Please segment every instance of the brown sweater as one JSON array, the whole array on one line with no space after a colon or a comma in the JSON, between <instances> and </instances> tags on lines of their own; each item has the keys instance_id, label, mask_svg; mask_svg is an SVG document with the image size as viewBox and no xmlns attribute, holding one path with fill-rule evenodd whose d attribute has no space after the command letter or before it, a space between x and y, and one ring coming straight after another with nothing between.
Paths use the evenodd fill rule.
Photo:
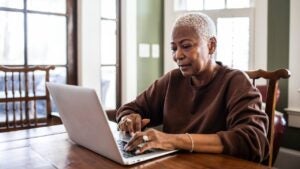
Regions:
<instances>
[{"instance_id":1,"label":"brown sweater","mask_svg":"<svg viewBox=\"0 0 300 169\"><path fill-rule=\"evenodd\" d=\"M205 86L198 88L191 85L191 78L187 78L182 75L179 69L173 70L154 82L148 89L143 92L133 101L121 107L117 113L117 122L123 116L134 112L139 114L144 118L150 118L150 126L155 126L163 123L163 131L167 133L196 133L209 134L216 133L220 138L224 146L224 154L233 155L237 157L259 162L263 161L268 155L268 150L269 146L266 135L267 135L268 117L261 109L261 98L259 92L251 83L247 78L244 73L238 70L234 70L227 67L221 66L214 78Z\"/></svg>"}]
</instances>

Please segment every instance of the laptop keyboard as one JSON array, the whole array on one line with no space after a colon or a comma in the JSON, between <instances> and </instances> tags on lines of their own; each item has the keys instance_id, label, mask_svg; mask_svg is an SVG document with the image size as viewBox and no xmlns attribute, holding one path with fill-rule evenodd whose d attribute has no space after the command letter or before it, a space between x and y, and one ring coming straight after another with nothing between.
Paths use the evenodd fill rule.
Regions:
<instances>
[{"instance_id":1,"label":"laptop keyboard","mask_svg":"<svg viewBox=\"0 0 300 169\"><path fill-rule=\"evenodd\" d=\"M135 154L135 151L137 150L128 151L127 152L124 148L127 143L128 142L126 142L122 140L118 140L117 142L120 149L124 158L128 158L136 156L141 155L141 154ZM145 154L150 153L156 151L154 150L148 150L143 153L142 154Z\"/></svg>"}]
</instances>

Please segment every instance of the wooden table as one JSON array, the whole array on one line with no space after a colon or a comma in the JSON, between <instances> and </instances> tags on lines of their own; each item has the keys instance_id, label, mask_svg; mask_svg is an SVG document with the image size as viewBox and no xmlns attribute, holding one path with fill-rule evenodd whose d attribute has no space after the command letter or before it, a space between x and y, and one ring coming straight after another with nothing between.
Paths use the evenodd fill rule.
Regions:
<instances>
[{"instance_id":1,"label":"wooden table","mask_svg":"<svg viewBox=\"0 0 300 169\"><path fill-rule=\"evenodd\" d=\"M80 169L119 169L123 168L138 169L155 169L159 168L170 169L191 169L195 168L202 169L266 169L269 167L255 163L224 155L206 154L198 153L180 152L145 162L129 166L123 166L97 154L73 143L68 137L62 124L57 126L45 127L4 133L0 133L0 169L21 169L25 168L32 169L53 169L57 168Z\"/></svg>"}]
</instances>

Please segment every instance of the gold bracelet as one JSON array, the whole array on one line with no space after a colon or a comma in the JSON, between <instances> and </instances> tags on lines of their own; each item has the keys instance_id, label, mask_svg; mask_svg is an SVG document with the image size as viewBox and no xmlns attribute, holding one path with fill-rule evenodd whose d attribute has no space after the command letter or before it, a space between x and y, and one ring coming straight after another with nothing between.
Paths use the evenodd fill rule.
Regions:
<instances>
[{"instance_id":1,"label":"gold bracelet","mask_svg":"<svg viewBox=\"0 0 300 169\"><path fill-rule=\"evenodd\" d=\"M185 133L189 138L191 141L192 147L190 151L191 152L195 151L194 150L194 141L189 133Z\"/></svg>"}]
</instances>

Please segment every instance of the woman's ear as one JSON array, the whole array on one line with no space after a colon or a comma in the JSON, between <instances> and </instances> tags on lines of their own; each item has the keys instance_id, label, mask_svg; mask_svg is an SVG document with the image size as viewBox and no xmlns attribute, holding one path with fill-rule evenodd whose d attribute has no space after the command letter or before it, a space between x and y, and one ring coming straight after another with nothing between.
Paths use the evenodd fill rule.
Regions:
<instances>
[{"instance_id":1,"label":"woman's ear","mask_svg":"<svg viewBox=\"0 0 300 169\"><path fill-rule=\"evenodd\" d=\"M209 54L211 54L211 55L215 52L217 45L217 41L215 37L211 37L209 40L208 45L209 50Z\"/></svg>"}]
</instances>

